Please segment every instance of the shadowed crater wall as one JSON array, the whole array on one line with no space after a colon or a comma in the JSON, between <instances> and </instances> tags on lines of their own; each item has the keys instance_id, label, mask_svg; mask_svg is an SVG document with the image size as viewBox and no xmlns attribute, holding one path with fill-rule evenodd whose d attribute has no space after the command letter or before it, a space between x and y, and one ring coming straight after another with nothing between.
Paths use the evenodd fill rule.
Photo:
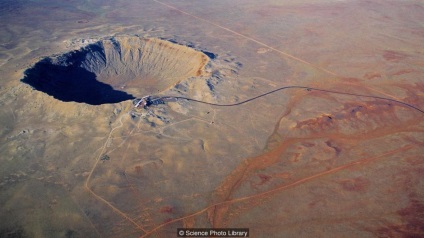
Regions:
<instances>
[{"instance_id":1,"label":"shadowed crater wall","mask_svg":"<svg viewBox=\"0 0 424 238\"><path fill-rule=\"evenodd\" d=\"M29 84L35 89L43 92L59 100L67 102L71 101L95 105L111 103L116 103L150 94L154 94L171 88L183 80L192 77L198 77L203 75L205 66L209 61L209 57L205 54L188 47L159 39L147 39L130 36L116 37L106 40L102 40L77 50L60 55L46 58L36 63L33 67L26 70L22 82Z\"/></svg>"},{"instance_id":2,"label":"shadowed crater wall","mask_svg":"<svg viewBox=\"0 0 424 238\"><path fill-rule=\"evenodd\" d=\"M22 81L30 85L35 89L43 92L59 100L66 102L72 101L94 105L98 105L110 103L116 103L135 98L135 97L127 93L113 89L110 85L98 81L95 74L83 68L72 65L66 66L52 63L50 59L45 59L35 64L34 68L28 69L25 73L26 75Z\"/></svg>"}]
</instances>

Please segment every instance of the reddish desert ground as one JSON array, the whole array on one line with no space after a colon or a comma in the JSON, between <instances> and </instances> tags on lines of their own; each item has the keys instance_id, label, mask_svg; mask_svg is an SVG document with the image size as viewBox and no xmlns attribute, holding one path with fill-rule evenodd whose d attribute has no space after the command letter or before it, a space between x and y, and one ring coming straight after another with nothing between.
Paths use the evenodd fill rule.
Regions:
<instances>
[{"instance_id":1,"label":"reddish desert ground","mask_svg":"<svg viewBox=\"0 0 424 238\"><path fill-rule=\"evenodd\" d=\"M3 0L0 7L0 237L177 237L177 228L248 228L252 237L424 237L424 2L416 0L317 0L268 0L198 1L151 0L29 1ZM144 108L134 106L138 99L150 95L156 102Z\"/></svg>"}]
</instances>

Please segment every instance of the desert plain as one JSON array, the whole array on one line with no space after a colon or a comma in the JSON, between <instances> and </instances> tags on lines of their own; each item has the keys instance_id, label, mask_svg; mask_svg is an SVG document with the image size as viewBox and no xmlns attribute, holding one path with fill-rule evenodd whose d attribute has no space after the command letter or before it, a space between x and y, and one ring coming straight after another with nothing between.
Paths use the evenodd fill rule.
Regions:
<instances>
[{"instance_id":1,"label":"desert plain","mask_svg":"<svg viewBox=\"0 0 424 238\"><path fill-rule=\"evenodd\" d=\"M177 237L177 228L248 228L252 237L424 237L424 2L416 0L327 0L309 1L241 0L225 1L121 0L19 1L3 0L0 7L0 237ZM133 100L149 95L174 99L145 107L135 108Z\"/></svg>"}]
</instances>

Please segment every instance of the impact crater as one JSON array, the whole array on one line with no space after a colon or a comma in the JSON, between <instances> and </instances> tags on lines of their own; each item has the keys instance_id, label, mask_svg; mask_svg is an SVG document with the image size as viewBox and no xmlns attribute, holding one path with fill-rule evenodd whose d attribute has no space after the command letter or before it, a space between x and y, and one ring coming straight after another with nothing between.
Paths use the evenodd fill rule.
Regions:
<instances>
[{"instance_id":1,"label":"impact crater","mask_svg":"<svg viewBox=\"0 0 424 238\"><path fill-rule=\"evenodd\" d=\"M206 76L205 67L209 61L209 57L204 53L189 47L164 40L153 38L143 38L135 36L120 36L98 41L76 50L60 55L44 58L33 66L25 71L25 76L22 81L30 85L35 89L43 92L61 101L70 102L70 101L95 105L115 103L151 94L156 94L172 88L183 80L188 78Z\"/></svg>"}]
</instances>

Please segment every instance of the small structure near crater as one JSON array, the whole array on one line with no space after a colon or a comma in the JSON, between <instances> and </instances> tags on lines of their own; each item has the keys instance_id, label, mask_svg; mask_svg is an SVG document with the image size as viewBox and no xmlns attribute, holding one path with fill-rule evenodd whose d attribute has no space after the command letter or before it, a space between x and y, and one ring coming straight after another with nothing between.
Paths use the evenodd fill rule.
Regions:
<instances>
[{"instance_id":1,"label":"small structure near crater","mask_svg":"<svg viewBox=\"0 0 424 238\"><path fill-rule=\"evenodd\" d=\"M153 98L150 96L144 96L146 97L141 97L143 98L133 100L133 104L135 108L142 108L147 109L149 106L154 105L165 104L165 101L161 98Z\"/></svg>"},{"instance_id":2,"label":"small structure near crater","mask_svg":"<svg viewBox=\"0 0 424 238\"><path fill-rule=\"evenodd\" d=\"M137 99L133 100L134 107L137 108L142 108L140 107L146 108L151 105L151 101L150 96L146 96L140 99Z\"/></svg>"}]
</instances>

